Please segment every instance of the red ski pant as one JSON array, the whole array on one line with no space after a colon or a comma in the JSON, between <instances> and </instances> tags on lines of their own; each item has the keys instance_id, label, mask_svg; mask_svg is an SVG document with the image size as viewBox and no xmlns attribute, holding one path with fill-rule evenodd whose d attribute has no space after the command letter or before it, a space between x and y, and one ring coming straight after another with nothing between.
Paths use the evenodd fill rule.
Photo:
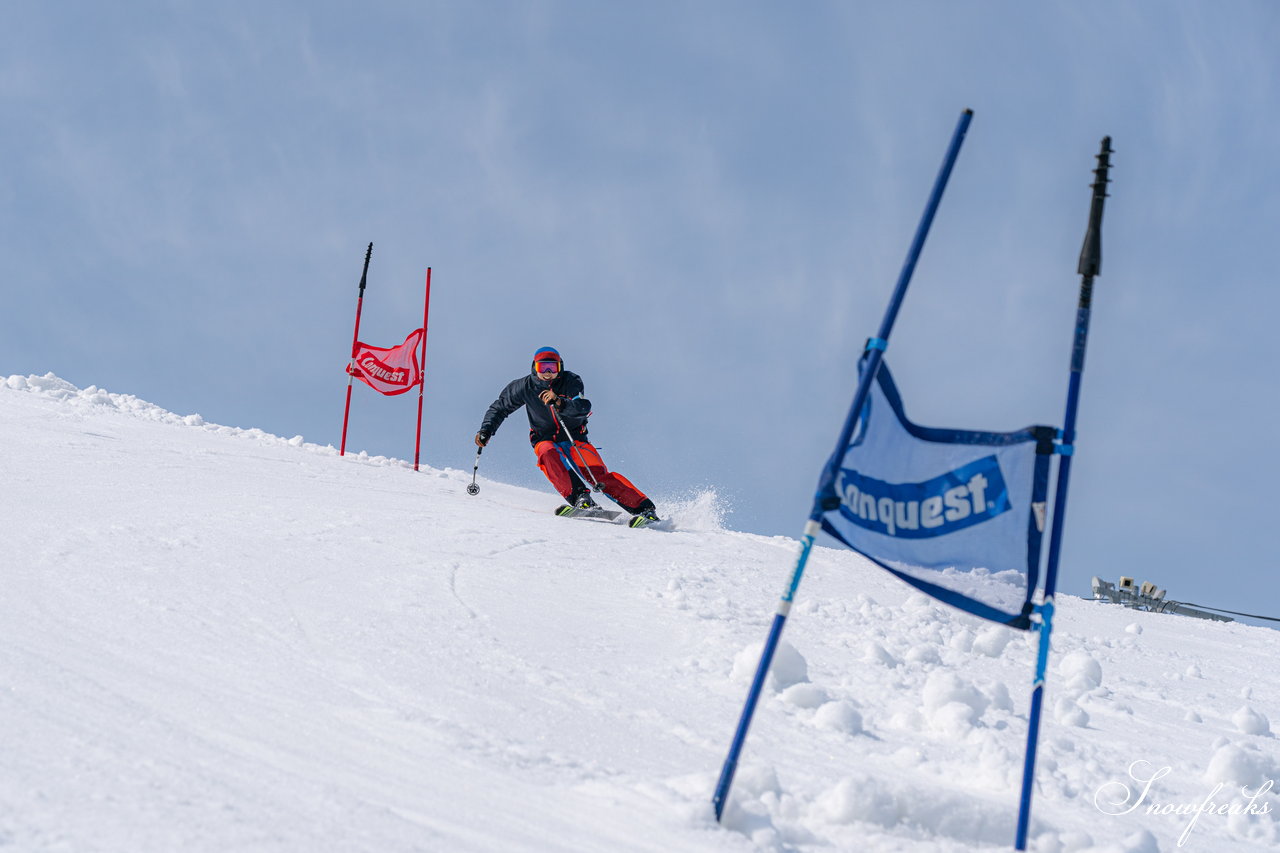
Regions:
<instances>
[{"instance_id":1,"label":"red ski pant","mask_svg":"<svg viewBox=\"0 0 1280 853\"><path fill-rule=\"evenodd\" d=\"M630 512L637 512L648 501L647 497L624 476L607 470L596 448L586 441L575 441L571 446L567 443L558 444L550 441L542 441L533 446L540 468L556 490L567 500L573 492L573 483L570 474L571 469L565 462L566 454L584 478L588 489L596 482L608 497Z\"/></svg>"}]
</instances>

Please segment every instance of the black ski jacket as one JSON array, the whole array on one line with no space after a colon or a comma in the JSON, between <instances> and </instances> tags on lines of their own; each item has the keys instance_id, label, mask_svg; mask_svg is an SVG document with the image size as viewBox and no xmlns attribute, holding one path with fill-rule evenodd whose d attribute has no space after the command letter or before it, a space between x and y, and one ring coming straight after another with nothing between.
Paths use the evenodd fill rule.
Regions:
<instances>
[{"instance_id":1,"label":"black ski jacket","mask_svg":"<svg viewBox=\"0 0 1280 853\"><path fill-rule=\"evenodd\" d=\"M571 440L587 440L587 419L591 413L590 402L581 396L584 388L581 378L575 373L563 370L549 383L530 373L509 383L488 409L480 427L480 433L491 437L508 416L524 405L529 420L531 445L546 440L559 442ZM557 394L556 405L560 420L570 435L565 435L560 429L547 404L543 403L539 396L549 388Z\"/></svg>"}]
</instances>

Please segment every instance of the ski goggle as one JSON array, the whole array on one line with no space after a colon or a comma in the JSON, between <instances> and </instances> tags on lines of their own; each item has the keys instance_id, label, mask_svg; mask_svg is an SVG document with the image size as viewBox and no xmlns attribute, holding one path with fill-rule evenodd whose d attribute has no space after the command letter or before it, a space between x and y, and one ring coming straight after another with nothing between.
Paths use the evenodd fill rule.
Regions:
<instances>
[{"instance_id":1,"label":"ski goggle","mask_svg":"<svg viewBox=\"0 0 1280 853\"><path fill-rule=\"evenodd\" d=\"M536 362L536 369L539 374L550 372L559 372L560 368L560 362L553 360L549 361L540 361Z\"/></svg>"}]
</instances>

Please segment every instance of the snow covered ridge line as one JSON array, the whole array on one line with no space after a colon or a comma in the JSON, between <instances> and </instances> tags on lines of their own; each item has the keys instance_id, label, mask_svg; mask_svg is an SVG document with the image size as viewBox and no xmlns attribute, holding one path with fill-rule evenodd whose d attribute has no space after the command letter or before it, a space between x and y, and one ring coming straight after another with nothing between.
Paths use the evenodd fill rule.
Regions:
<instances>
[{"instance_id":1,"label":"snow covered ridge line","mask_svg":"<svg viewBox=\"0 0 1280 853\"><path fill-rule=\"evenodd\" d=\"M254 428L246 429L209 423L199 414L179 415L132 395L112 393L91 385L83 390L51 372L44 375L20 375L0 376L0 392L11 391L33 394L85 413L107 412L174 426L193 427L218 435L251 440L272 447L288 446L324 456L339 456L335 446L307 443L300 434L288 439ZM696 490L665 495L663 501L670 511L668 517L683 530L723 530L731 506L714 488L704 487ZM347 452L343 459L358 464L414 470L412 461L360 452ZM420 462L421 471L436 477L459 480L470 480L470 472L449 467L437 468Z\"/></svg>"},{"instance_id":2,"label":"snow covered ridge line","mask_svg":"<svg viewBox=\"0 0 1280 853\"><path fill-rule=\"evenodd\" d=\"M178 415L132 395L111 393L93 386L81 389L51 372L42 376L32 375L25 376L11 375L0 382L0 389L31 393L81 409L111 410L140 419L175 425L200 428L217 434L250 439L274 446L286 445L325 455L337 455L337 449L332 446L307 443L300 434L288 439L255 428L245 429L208 423L200 414ZM362 462L385 466L412 467L408 461L381 456L370 456L364 452L347 455Z\"/></svg>"}]
</instances>

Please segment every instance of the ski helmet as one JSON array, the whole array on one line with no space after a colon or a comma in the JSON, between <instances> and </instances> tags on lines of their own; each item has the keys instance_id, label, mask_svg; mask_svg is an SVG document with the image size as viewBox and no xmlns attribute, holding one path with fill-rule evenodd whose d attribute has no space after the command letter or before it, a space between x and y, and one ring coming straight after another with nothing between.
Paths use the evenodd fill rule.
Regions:
<instances>
[{"instance_id":1,"label":"ski helmet","mask_svg":"<svg viewBox=\"0 0 1280 853\"><path fill-rule=\"evenodd\" d=\"M540 347L535 353L531 364L531 368L534 374L538 374L537 366L538 362L547 361L555 361L557 364L557 373L563 369L563 361L558 351L552 347Z\"/></svg>"}]
</instances>

